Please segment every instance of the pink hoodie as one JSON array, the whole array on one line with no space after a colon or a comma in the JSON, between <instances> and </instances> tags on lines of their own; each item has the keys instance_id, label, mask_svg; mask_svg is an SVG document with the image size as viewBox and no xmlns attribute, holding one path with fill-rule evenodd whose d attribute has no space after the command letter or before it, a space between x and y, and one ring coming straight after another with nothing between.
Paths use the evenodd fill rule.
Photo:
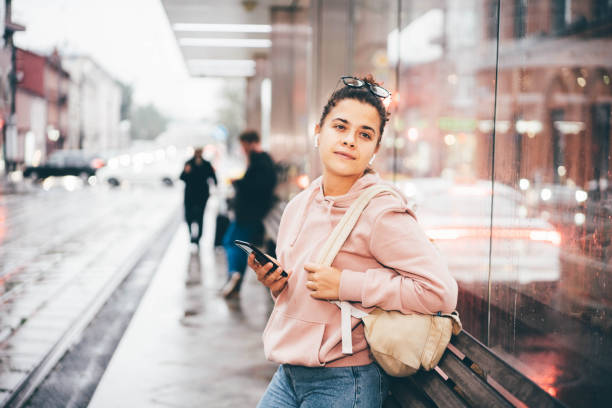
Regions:
<instances>
[{"instance_id":1,"label":"pink hoodie","mask_svg":"<svg viewBox=\"0 0 612 408\"><path fill-rule=\"evenodd\" d=\"M376 173L369 173L358 179L345 196L324 197L321 176L288 203L281 220L277 241L278 260L284 269L293 271L286 286L275 301L275 306L263 334L264 348L267 359L280 363L307 366L356 366L368 364L372 361L360 319L352 318L353 355L343 355L341 349L341 311L335 304L312 298L306 286L307 274L303 268L306 262L316 262L320 249L347 209L365 188L377 183L384 183ZM368 311L375 306L388 310L397 310L403 313L422 313L451 312L456 306L458 288L436 248L431 244L404 201L389 193L382 193L371 200L331 266L342 270L339 294L340 300L349 301L357 308Z\"/></svg>"}]
</instances>

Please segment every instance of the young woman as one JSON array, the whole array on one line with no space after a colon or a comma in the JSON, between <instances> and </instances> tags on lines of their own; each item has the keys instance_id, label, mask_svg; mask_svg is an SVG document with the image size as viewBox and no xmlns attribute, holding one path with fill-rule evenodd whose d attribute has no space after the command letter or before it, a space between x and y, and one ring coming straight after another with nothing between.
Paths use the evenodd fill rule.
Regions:
<instances>
[{"instance_id":1,"label":"young woman","mask_svg":"<svg viewBox=\"0 0 612 408\"><path fill-rule=\"evenodd\" d=\"M344 86L333 93L323 110L319 124L315 128L315 142L323 167L323 175L289 202L282 217L277 240L277 263L288 272L288 277L281 277L281 267L268 275L272 262L260 267L251 255L248 261L262 283L271 290L275 305L263 335L266 358L281 363L258 406L263 408L276 407L381 407L387 394L387 380L384 373L371 357L360 320L352 318L353 354L342 354L340 309L328 300L350 301L357 308L368 311L375 306L404 313L421 313L452 312L456 307L457 285L439 255L417 223L414 214L408 209L407 202L390 193L382 193L372 199L330 267L314 263L322 246L347 209L365 188L384 181L369 167L380 147L382 135L388 116L382 100L390 94L369 76L364 78L342 77Z\"/></svg>"}]
</instances>

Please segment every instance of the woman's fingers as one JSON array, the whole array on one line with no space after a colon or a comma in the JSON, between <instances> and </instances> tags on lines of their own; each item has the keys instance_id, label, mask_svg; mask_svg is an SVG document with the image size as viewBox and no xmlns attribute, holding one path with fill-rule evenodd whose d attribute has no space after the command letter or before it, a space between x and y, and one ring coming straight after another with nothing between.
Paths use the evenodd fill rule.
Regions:
<instances>
[{"instance_id":1,"label":"woman's fingers","mask_svg":"<svg viewBox=\"0 0 612 408\"><path fill-rule=\"evenodd\" d=\"M274 265L271 261L262 266L255 259L253 254L250 254L248 258L248 263L251 268L255 271L258 280L267 287L271 288L274 292L273 285L275 288L280 286L282 288L286 284L287 278L281 276L282 271L283 272L282 268L278 267L272 272L270 272Z\"/></svg>"},{"instance_id":2,"label":"woman's fingers","mask_svg":"<svg viewBox=\"0 0 612 408\"><path fill-rule=\"evenodd\" d=\"M288 280L292 273L290 270L287 277L281 277L269 286L269 288L276 297L282 291L287 284Z\"/></svg>"},{"instance_id":3,"label":"woman's fingers","mask_svg":"<svg viewBox=\"0 0 612 408\"><path fill-rule=\"evenodd\" d=\"M257 272L257 267L258 269L261 265L256 261L253 253L252 253L248 255L247 262L249 266L250 267Z\"/></svg>"},{"instance_id":4,"label":"woman's fingers","mask_svg":"<svg viewBox=\"0 0 612 408\"><path fill-rule=\"evenodd\" d=\"M263 266L258 263L255 259L254 254L251 253L248 257L247 262L250 267L254 270L257 276L258 280L263 282L264 277L271 268L272 267L269 263Z\"/></svg>"},{"instance_id":5,"label":"woman's fingers","mask_svg":"<svg viewBox=\"0 0 612 408\"><path fill-rule=\"evenodd\" d=\"M282 268L278 267L272 272L268 273L267 274L263 282L265 286L269 287L277 281L283 278L281 275L282 271ZM270 266L271 267L267 270L272 269L273 265L271 262L266 264L266 266Z\"/></svg>"}]
</instances>

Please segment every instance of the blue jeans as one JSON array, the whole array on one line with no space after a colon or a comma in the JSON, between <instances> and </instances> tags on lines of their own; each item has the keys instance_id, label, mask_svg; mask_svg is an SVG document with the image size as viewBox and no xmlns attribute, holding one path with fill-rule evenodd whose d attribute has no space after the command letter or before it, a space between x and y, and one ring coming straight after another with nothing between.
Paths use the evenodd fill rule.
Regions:
<instances>
[{"instance_id":1,"label":"blue jeans","mask_svg":"<svg viewBox=\"0 0 612 408\"><path fill-rule=\"evenodd\" d=\"M233 242L235 240L241 240L243 241L252 242L260 238L258 236L261 230L261 224L258 220L257 222L239 223L233 220L229 225L228 229L223 238L223 244L226 254L228 265L228 276L235 272L239 272L243 276L247 265L247 254L237 247Z\"/></svg>"},{"instance_id":2,"label":"blue jeans","mask_svg":"<svg viewBox=\"0 0 612 408\"><path fill-rule=\"evenodd\" d=\"M286 365L281 365L274 375L257 407L262 408L288 408L292 407L309 408L381 408L388 392L388 380L385 374L377 364L373 363L365 366L343 367L306 367Z\"/></svg>"}]
</instances>

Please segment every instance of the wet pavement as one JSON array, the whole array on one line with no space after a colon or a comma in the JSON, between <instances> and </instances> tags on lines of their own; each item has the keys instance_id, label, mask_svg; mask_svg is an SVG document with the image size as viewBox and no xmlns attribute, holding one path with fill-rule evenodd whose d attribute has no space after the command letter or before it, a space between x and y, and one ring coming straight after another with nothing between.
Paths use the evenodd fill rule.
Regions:
<instances>
[{"instance_id":1,"label":"wet pavement","mask_svg":"<svg viewBox=\"0 0 612 408\"><path fill-rule=\"evenodd\" d=\"M0 197L0 320L0 407L9 396L26 381L32 372L77 324L86 324L88 318L112 292L161 228L177 215L180 208L180 194L178 189L137 189L126 191L97 187L71 191L34 191L26 196L8 195Z\"/></svg>"},{"instance_id":2,"label":"wet pavement","mask_svg":"<svg viewBox=\"0 0 612 408\"><path fill-rule=\"evenodd\" d=\"M206 213L204 242L199 253L191 252L184 223L174 237L153 280L118 347L99 385L89 406L93 408L120 407L251 407L257 404L276 368L275 364L264 358L261 334L273 305L268 291L260 285L252 271L247 272L240 299L227 301L217 294L226 279L224 252L211 248L216 209L214 201L209 203Z\"/></svg>"}]
</instances>

